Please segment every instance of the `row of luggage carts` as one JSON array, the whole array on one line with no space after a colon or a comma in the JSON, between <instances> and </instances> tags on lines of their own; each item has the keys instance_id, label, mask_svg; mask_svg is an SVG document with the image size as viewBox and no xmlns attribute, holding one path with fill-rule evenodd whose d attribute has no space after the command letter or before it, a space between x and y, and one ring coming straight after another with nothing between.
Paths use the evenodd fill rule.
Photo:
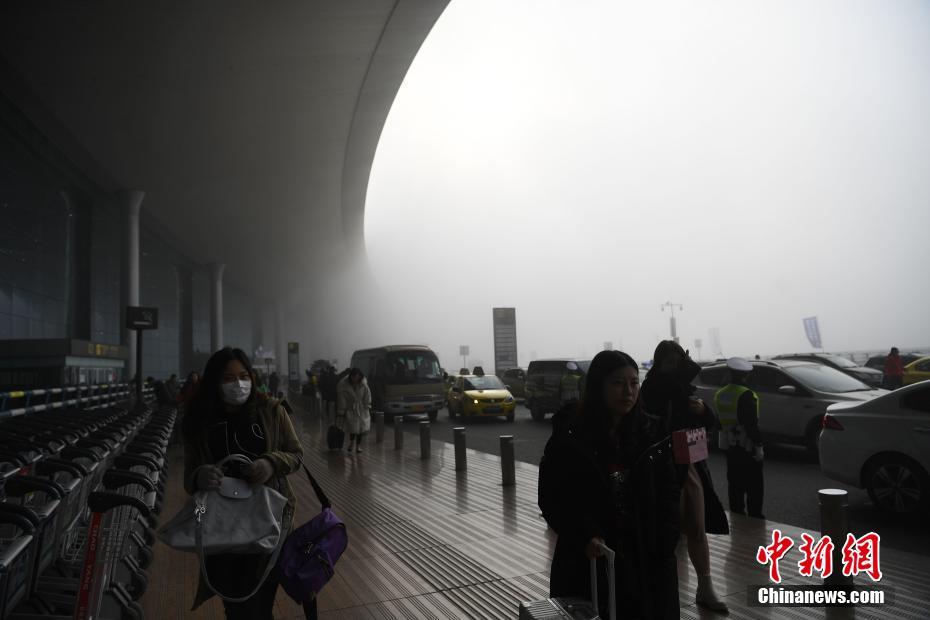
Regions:
<instances>
[{"instance_id":1,"label":"row of luggage carts","mask_svg":"<svg viewBox=\"0 0 930 620\"><path fill-rule=\"evenodd\" d=\"M162 505L167 464L167 450L177 414L173 406L156 408L152 391L145 391L142 406L133 407L131 385L108 386L106 393L70 399L64 391L54 401L0 410L0 619L23 620L47 619L142 618L142 609L137 601L147 588L147 569L152 563L156 521ZM30 396L33 402L47 397L46 390L35 390ZM22 391L14 397L24 399Z\"/></svg>"}]
</instances>

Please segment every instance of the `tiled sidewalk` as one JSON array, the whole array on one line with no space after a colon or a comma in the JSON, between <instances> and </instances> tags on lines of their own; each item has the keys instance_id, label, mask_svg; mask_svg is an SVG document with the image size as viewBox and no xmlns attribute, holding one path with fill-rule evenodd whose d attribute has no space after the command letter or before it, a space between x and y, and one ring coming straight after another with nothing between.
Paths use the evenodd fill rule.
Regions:
<instances>
[{"instance_id":1,"label":"tiled sidewalk","mask_svg":"<svg viewBox=\"0 0 930 620\"><path fill-rule=\"evenodd\" d=\"M350 546L337 566L337 574L320 596L321 618L516 618L518 602L546 597L548 590L548 570L554 539L540 515L536 502L538 468L517 461L515 487L502 487L499 457L468 451L468 472L455 472L453 446L433 440L430 460L420 459L418 442L408 440L404 450L395 450L390 425L380 445L371 432L364 453L328 452L323 442L323 425L318 418L299 410L293 418L304 445L306 461L349 528ZM930 557L882 549L883 585L894 587L895 604L884 609L832 610L805 608L760 608L747 606L747 586L766 583L767 569L754 561L757 548L771 542L771 530L777 527L800 543L801 529L743 517L731 516L731 536L711 536L712 571L717 588L731 606L730 618L930 618ZM222 607L215 598L195 613L188 612L197 584L197 558L159 545L150 572L150 586L142 602L148 618L223 618ZM678 549L682 618L723 617L694 607L695 581L683 545ZM173 515L185 500L180 481L181 455L179 450L173 456L163 518ZM320 509L303 474L292 476L299 499L297 522L303 523ZM302 618L302 611L279 589L275 618ZM803 583L796 566L796 547L782 565L785 586Z\"/></svg>"}]
</instances>

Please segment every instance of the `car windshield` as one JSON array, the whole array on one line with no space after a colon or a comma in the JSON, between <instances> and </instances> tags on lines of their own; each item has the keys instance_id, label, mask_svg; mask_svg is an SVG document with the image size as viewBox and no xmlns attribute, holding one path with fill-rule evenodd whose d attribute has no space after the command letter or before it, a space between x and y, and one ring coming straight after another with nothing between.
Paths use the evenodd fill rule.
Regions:
<instances>
[{"instance_id":1,"label":"car windshield","mask_svg":"<svg viewBox=\"0 0 930 620\"><path fill-rule=\"evenodd\" d=\"M820 365L800 365L785 367L786 372L801 383L817 391L833 393L842 393L873 389L862 382L831 367Z\"/></svg>"},{"instance_id":2,"label":"car windshield","mask_svg":"<svg viewBox=\"0 0 930 620\"><path fill-rule=\"evenodd\" d=\"M464 390L484 390L505 389L504 385L497 376L484 376L482 377L472 377L464 381Z\"/></svg>"},{"instance_id":3,"label":"car windshield","mask_svg":"<svg viewBox=\"0 0 930 620\"><path fill-rule=\"evenodd\" d=\"M403 384L436 383L442 382L442 376L440 366L435 354L430 351L401 351L388 354L386 368L387 379L391 383Z\"/></svg>"},{"instance_id":4,"label":"car windshield","mask_svg":"<svg viewBox=\"0 0 930 620\"><path fill-rule=\"evenodd\" d=\"M824 354L817 356L823 359L827 360L838 366L842 368L856 368L859 366L857 364L846 358L839 355Z\"/></svg>"}]
</instances>

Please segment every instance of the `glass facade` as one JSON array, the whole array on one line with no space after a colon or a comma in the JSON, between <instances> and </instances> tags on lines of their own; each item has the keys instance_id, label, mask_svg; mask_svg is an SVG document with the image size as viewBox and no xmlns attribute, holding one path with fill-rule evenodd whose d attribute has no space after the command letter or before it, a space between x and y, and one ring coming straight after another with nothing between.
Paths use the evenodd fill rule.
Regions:
<instances>
[{"instance_id":1,"label":"glass facade","mask_svg":"<svg viewBox=\"0 0 930 620\"><path fill-rule=\"evenodd\" d=\"M122 297L121 249L124 235L122 216L113 199L100 191L68 161L0 94L0 340L72 338L103 344L121 344ZM174 373L183 378L191 369L201 370L210 353L210 271L206 265L196 266L146 225L146 205L143 200L140 267L140 304L159 309L159 329L143 333L143 375L163 379ZM234 287L224 283L224 339L227 345L241 347L251 354L253 343L253 313L251 297ZM190 351L182 356L182 285L177 266L190 272Z\"/></svg>"},{"instance_id":2,"label":"glass facade","mask_svg":"<svg viewBox=\"0 0 930 620\"><path fill-rule=\"evenodd\" d=\"M67 330L67 297L66 284L69 242L73 242L67 204L60 192L62 180L51 167L44 164L33 151L9 134L0 125L0 339L64 338Z\"/></svg>"}]
</instances>

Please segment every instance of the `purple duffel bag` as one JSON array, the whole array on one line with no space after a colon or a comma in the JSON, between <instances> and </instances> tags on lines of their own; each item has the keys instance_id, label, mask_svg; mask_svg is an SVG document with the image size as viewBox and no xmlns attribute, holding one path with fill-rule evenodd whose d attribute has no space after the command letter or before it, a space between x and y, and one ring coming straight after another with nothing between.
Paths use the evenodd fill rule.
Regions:
<instances>
[{"instance_id":1,"label":"purple duffel bag","mask_svg":"<svg viewBox=\"0 0 930 620\"><path fill-rule=\"evenodd\" d=\"M347 547L348 538L345 524L333 511L329 500L305 466L302 466L322 507L321 513L303 525L294 530L286 539L278 559L278 566L281 585L288 595L298 603L302 604L311 600L335 574L335 564Z\"/></svg>"}]
</instances>

